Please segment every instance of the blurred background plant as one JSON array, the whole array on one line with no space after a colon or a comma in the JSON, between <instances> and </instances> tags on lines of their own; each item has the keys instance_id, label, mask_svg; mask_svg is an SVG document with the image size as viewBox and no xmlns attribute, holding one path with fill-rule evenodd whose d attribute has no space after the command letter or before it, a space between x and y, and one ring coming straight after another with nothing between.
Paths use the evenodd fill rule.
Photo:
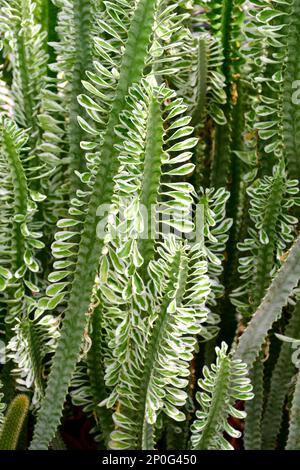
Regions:
<instances>
[{"instance_id":1,"label":"blurred background plant","mask_svg":"<svg viewBox=\"0 0 300 470\"><path fill-rule=\"evenodd\" d=\"M0 0L0 336L1 345L0 447L4 449L211 449L300 449L299 394L299 368L294 348L300 338L299 281L300 277L299 204L300 110L298 100L300 69L297 57L300 41L300 0L20 0Z\"/></svg>"}]
</instances>

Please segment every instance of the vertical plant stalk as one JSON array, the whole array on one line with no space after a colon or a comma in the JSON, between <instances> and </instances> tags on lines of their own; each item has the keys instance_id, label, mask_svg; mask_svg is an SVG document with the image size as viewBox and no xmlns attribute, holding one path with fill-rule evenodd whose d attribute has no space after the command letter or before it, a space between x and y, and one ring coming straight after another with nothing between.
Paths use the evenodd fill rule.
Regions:
<instances>
[{"instance_id":1,"label":"vertical plant stalk","mask_svg":"<svg viewBox=\"0 0 300 470\"><path fill-rule=\"evenodd\" d=\"M245 188L242 184L242 161L233 153L243 149L243 143L242 136L244 128L244 112L245 98L244 93L243 84L240 80L237 85L237 102L233 109L232 118L232 126L234 130L232 137L231 174L231 186L230 197L227 206L227 214L233 221L232 227L230 228L229 237L226 247L227 256L224 267L224 278L225 296L222 300L222 310L220 330L222 339L228 344L232 342L235 332L237 324L236 319L236 311L230 300L229 295L236 285L238 280L238 255L237 244L239 241L240 227L243 222L242 217L246 214L240 212L245 200Z\"/></svg>"},{"instance_id":2,"label":"vertical plant stalk","mask_svg":"<svg viewBox=\"0 0 300 470\"><path fill-rule=\"evenodd\" d=\"M297 377L296 385L293 398L291 413L288 439L286 447L286 450L300 450L300 425L299 427L300 419L300 372L298 372Z\"/></svg>"},{"instance_id":3,"label":"vertical plant stalk","mask_svg":"<svg viewBox=\"0 0 300 470\"><path fill-rule=\"evenodd\" d=\"M100 300L100 303L94 310L92 314L92 334L91 332L92 344L87 356L87 370L91 388L94 408L94 413L98 428L99 428L106 444L108 443L110 433L113 427L112 416L111 411L104 407L100 407L99 404L100 403L107 398L106 387L104 377L103 336L103 311Z\"/></svg>"},{"instance_id":4,"label":"vertical plant stalk","mask_svg":"<svg viewBox=\"0 0 300 470\"><path fill-rule=\"evenodd\" d=\"M166 296L161 308L158 320L155 325L151 336L151 340L145 361L145 368L141 384L141 389L142 391L139 404L141 412L140 415L142 419L140 425L142 429L138 437L137 449L150 450L154 448L154 443L152 427L146 420L146 405L148 397L150 383L152 379L153 372L156 361L158 361L158 355L159 347L164 336L164 332L169 321L170 314L168 310L169 303L170 301L168 296ZM187 280L187 264L188 260L179 252L175 255L172 265L173 271L169 281L169 288L166 290L170 292L174 285L178 284L178 288L176 298L179 306L186 287L185 285Z\"/></svg>"},{"instance_id":5,"label":"vertical plant stalk","mask_svg":"<svg viewBox=\"0 0 300 470\"><path fill-rule=\"evenodd\" d=\"M251 402L246 403L245 410L247 414L247 418L245 423L244 442L244 446L246 450L260 450L261 448L262 435L261 424L261 419L263 410L264 380L264 365L260 357L259 357L254 364L250 372L250 377L253 388L254 397Z\"/></svg>"},{"instance_id":6,"label":"vertical plant stalk","mask_svg":"<svg viewBox=\"0 0 300 470\"><path fill-rule=\"evenodd\" d=\"M119 116L126 104L126 96L130 86L141 78L148 48L153 24L156 0L140 0L134 13L122 62L120 76L106 131L101 149L101 163L96 176L83 229L79 246L78 259L70 296L57 349L54 357L44 400L39 413L32 443L30 449L46 449L54 435L60 420L65 397L72 377L80 350L82 338L86 322L86 317L103 244L103 240L96 238L97 219L96 214L98 206L111 203L114 185L113 179L118 169L118 161L115 148L116 141L115 128L119 121Z\"/></svg>"},{"instance_id":7,"label":"vertical plant stalk","mask_svg":"<svg viewBox=\"0 0 300 470\"><path fill-rule=\"evenodd\" d=\"M74 196L79 185L80 181L74 171L85 172L85 160L84 151L80 148L80 143L83 139L84 135L84 131L78 124L77 116L82 116L83 110L76 97L83 92L83 88L82 81L85 77L85 72L91 68L92 56L91 25L92 21L91 0L73 0L73 8L75 35L75 42L74 46L75 50L75 57L70 86L70 98L69 120L68 135L69 143L70 169L71 196Z\"/></svg>"},{"instance_id":8,"label":"vertical plant stalk","mask_svg":"<svg viewBox=\"0 0 300 470\"><path fill-rule=\"evenodd\" d=\"M224 412L224 404L229 398L230 369L230 360L228 357L224 357L219 367L217 379L214 385L215 388L210 411L208 414L206 425L204 430L198 443L194 448L196 450L208 450L215 436L216 430L219 424L220 420L223 416Z\"/></svg>"},{"instance_id":9,"label":"vertical plant stalk","mask_svg":"<svg viewBox=\"0 0 300 470\"><path fill-rule=\"evenodd\" d=\"M146 221L147 227L147 233L145 238L139 240L138 246L141 255L144 260L144 267L146 268L154 254L154 248L155 240L151 232L153 225L152 215L153 209L157 203L158 195L158 191L160 186L163 146L163 120L161 114L160 106L157 100L153 98L150 104L149 117L147 128L147 133L148 137L145 150L144 171L142 186L141 206L145 211L148 217Z\"/></svg>"},{"instance_id":10,"label":"vertical plant stalk","mask_svg":"<svg viewBox=\"0 0 300 470\"><path fill-rule=\"evenodd\" d=\"M205 108L207 96L208 69L207 44L207 38L200 38L198 42L197 55L197 85L196 101L193 112L192 117L191 125L196 128L198 126L202 124L205 112Z\"/></svg>"},{"instance_id":11,"label":"vertical plant stalk","mask_svg":"<svg viewBox=\"0 0 300 470\"><path fill-rule=\"evenodd\" d=\"M29 409L29 400L27 396L23 394L19 394L21 395L16 396L9 406L9 407L6 413L4 422L1 428L0 437L0 450L15 450L17 446L20 434L22 430L23 425Z\"/></svg>"},{"instance_id":12,"label":"vertical plant stalk","mask_svg":"<svg viewBox=\"0 0 300 470\"><path fill-rule=\"evenodd\" d=\"M19 152L15 145L14 136L8 127L3 125L3 131L2 144L10 169L12 182L14 189L14 214L15 216L19 215L25 217L27 213L28 191L26 178L20 158ZM14 271L21 267L24 263L25 246L24 237L21 231L21 223L13 222L13 233L12 240L13 244L12 248L13 256L11 270Z\"/></svg>"},{"instance_id":13,"label":"vertical plant stalk","mask_svg":"<svg viewBox=\"0 0 300 470\"><path fill-rule=\"evenodd\" d=\"M236 430L228 421L229 416L240 419L246 418L246 412L236 409L234 405L237 400L249 400L253 399L252 386L248 377L248 373L246 365L239 360L232 360L231 356L227 355L227 345L223 341L220 348L216 348L216 363L211 365L211 369L204 365L203 372L203 377L197 381L201 391L196 393L196 397L201 409L196 411L196 418L191 427L191 441L192 449L197 450L233 450L233 446L228 441L224 435L224 431L230 436L238 439L241 435L240 431Z\"/></svg>"},{"instance_id":14,"label":"vertical plant stalk","mask_svg":"<svg viewBox=\"0 0 300 470\"><path fill-rule=\"evenodd\" d=\"M226 120L226 124L222 126L216 125L215 144L211 176L211 186L218 187L226 186L230 174L232 147L232 133L236 131L232 126L233 110L236 103L235 93L239 76L240 54L238 50L240 27L240 17L243 13L242 8L243 1L225 0L222 2L221 19L221 38L223 49L224 58L222 70L225 77L227 101L223 109Z\"/></svg>"},{"instance_id":15,"label":"vertical plant stalk","mask_svg":"<svg viewBox=\"0 0 300 470\"><path fill-rule=\"evenodd\" d=\"M286 67L284 72L283 89L283 141L289 177L300 180L300 167L299 163L300 157L300 113L299 94L298 90L300 86L300 65L297 59L297 53L300 43L300 0L294 0L289 18L287 45L287 58Z\"/></svg>"},{"instance_id":16,"label":"vertical plant stalk","mask_svg":"<svg viewBox=\"0 0 300 470\"><path fill-rule=\"evenodd\" d=\"M282 420L284 402L288 389L290 383L295 372L295 367L291 360L292 351L290 343L283 342L281 346L280 353L272 374L270 389L267 399L266 407L263 419L262 428L262 433L263 439L262 444L262 448L266 450L274 450L276 443L276 438L279 433ZM284 334L289 337L296 338L300 337L300 301L298 300Z\"/></svg>"}]
</instances>

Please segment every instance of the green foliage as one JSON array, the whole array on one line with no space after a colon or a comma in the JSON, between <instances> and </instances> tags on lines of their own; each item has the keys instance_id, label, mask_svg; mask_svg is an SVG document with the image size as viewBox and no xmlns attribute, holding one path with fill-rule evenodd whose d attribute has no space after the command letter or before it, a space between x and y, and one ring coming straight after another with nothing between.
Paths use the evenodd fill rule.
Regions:
<instances>
[{"instance_id":1,"label":"green foliage","mask_svg":"<svg viewBox=\"0 0 300 470\"><path fill-rule=\"evenodd\" d=\"M85 417L82 432L91 428L90 440L100 449L294 449L299 449L299 281L300 277L299 198L298 62L300 13L300 0L113 0L0 0L0 385L0 439L2 447L35 449L66 448L62 440L78 407ZM279 428L284 421L287 437Z\"/></svg>"},{"instance_id":2,"label":"green foliage","mask_svg":"<svg viewBox=\"0 0 300 470\"><path fill-rule=\"evenodd\" d=\"M261 450L261 446L262 434L261 425L263 406L263 395L264 391L263 382L264 375L263 377L264 367L261 358L257 358L259 359L253 364L250 375L251 382L253 386L254 399L250 403L245 405L245 410L247 414L247 420L245 424L244 440L244 444L245 450Z\"/></svg>"},{"instance_id":3,"label":"green foliage","mask_svg":"<svg viewBox=\"0 0 300 470\"><path fill-rule=\"evenodd\" d=\"M291 359L292 355L292 350L291 345L287 343L283 343L276 364L272 373L270 389L268 394L268 398L262 424L263 428L263 435L264 439L262 444L262 448L267 449L271 449L275 448L276 438L279 433L283 411L283 407L291 381L295 373L295 367ZM284 331L286 336L293 337L300 337L300 316L299 314L300 304L298 300L294 309L291 317Z\"/></svg>"},{"instance_id":4,"label":"green foliage","mask_svg":"<svg viewBox=\"0 0 300 470\"><path fill-rule=\"evenodd\" d=\"M288 438L286 446L286 450L300 450L300 437L299 428L300 404L300 386L299 381L300 383L300 376L298 372L297 379L293 399L291 411L291 419Z\"/></svg>"},{"instance_id":5,"label":"green foliage","mask_svg":"<svg viewBox=\"0 0 300 470\"><path fill-rule=\"evenodd\" d=\"M0 396L0 426L4 425L3 424L4 418L4 412L6 408L6 407L5 403L2 402L4 395L1 391ZM0 384L0 389L4 388L3 387L3 385L1 382Z\"/></svg>"},{"instance_id":6,"label":"green foliage","mask_svg":"<svg viewBox=\"0 0 300 470\"><path fill-rule=\"evenodd\" d=\"M240 340L235 354L237 358L240 358L248 364L248 366L252 366L258 354L273 323L279 318L282 309L287 302L295 287L297 286L300 274L300 238L298 238L291 249L283 265L276 275L273 281L267 291L262 301L251 320L245 332Z\"/></svg>"}]
</instances>

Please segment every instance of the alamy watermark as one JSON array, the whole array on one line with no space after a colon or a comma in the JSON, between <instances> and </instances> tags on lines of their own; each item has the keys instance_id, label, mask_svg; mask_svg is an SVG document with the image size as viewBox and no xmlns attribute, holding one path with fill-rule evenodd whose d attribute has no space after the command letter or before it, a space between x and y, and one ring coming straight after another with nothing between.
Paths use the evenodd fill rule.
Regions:
<instances>
[{"instance_id":1,"label":"alamy watermark","mask_svg":"<svg viewBox=\"0 0 300 470\"><path fill-rule=\"evenodd\" d=\"M99 219L96 230L97 238L101 239L116 240L140 239L140 240L165 238L172 233L175 237L180 239L185 239L192 243L202 242L205 213L205 207L202 203L187 208L178 206L164 202L147 206L129 198L123 198L117 207L111 204L103 204L98 207L96 214Z\"/></svg>"}]
</instances>

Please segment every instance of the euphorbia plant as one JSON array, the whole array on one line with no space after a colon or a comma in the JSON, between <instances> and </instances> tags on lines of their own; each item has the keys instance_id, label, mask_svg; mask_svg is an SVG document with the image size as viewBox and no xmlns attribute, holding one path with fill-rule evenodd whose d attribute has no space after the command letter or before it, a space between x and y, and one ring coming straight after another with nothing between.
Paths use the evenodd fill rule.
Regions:
<instances>
[{"instance_id":1,"label":"euphorbia plant","mask_svg":"<svg viewBox=\"0 0 300 470\"><path fill-rule=\"evenodd\" d=\"M57 448L68 442L66 422L81 409L96 449L157 449L299 449L300 424L296 418L299 407L299 381L291 347L300 335L299 298L298 179L299 175L297 82L300 78L296 51L300 41L300 1L234 0L114 0L0 0L1 18L0 144L1 148L0 239L1 336L3 356L1 369L0 442L7 442L6 434L14 408L14 448L21 429L30 449ZM293 339L282 344L280 334ZM29 399L29 421L24 423ZM239 420L238 430L230 422Z\"/></svg>"}]
</instances>

